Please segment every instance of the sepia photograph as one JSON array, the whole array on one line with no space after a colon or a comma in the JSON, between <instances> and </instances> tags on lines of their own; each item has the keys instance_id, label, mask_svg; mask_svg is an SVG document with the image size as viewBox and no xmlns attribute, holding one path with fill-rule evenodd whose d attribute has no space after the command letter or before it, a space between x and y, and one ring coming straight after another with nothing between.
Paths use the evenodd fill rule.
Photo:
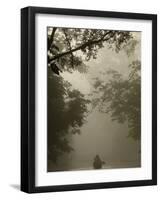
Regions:
<instances>
[{"instance_id":1,"label":"sepia photograph","mask_svg":"<svg viewBox=\"0 0 161 200\"><path fill-rule=\"evenodd\" d=\"M82 28L47 27L47 101L47 172L68 171L91 170L115 169L128 168L141 168L141 32L118 30L86 29Z\"/></svg>"},{"instance_id":2,"label":"sepia photograph","mask_svg":"<svg viewBox=\"0 0 161 200\"><path fill-rule=\"evenodd\" d=\"M30 193L68 191L139 186L157 185L157 14L117 12L96 10L85 10L44 7L26 7L21 10L21 190Z\"/></svg>"}]
</instances>

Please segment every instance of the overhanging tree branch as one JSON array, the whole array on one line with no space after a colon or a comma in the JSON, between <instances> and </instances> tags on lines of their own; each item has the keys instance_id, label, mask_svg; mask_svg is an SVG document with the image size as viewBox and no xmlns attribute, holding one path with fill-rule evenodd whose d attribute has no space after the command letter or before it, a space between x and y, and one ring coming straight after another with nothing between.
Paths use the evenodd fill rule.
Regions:
<instances>
[{"instance_id":1,"label":"overhanging tree branch","mask_svg":"<svg viewBox=\"0 0 161 200\"><path fill-rule=\"evenodd\" d=\"M52 63L56 61L54 60L61 58L59 57L65 56L79 50L83 50L84 49L88 46L90 46L94 44L97 44L103 41L108 41L111 37L111 36L106 38L107 35L111 32L113 31L109 31L105 33L100 39L96 40L90 40L87 42L75 48L62 53L60 53L54 56L49 59L50 64L52 64Z\"/></svg>"}]
</instances>

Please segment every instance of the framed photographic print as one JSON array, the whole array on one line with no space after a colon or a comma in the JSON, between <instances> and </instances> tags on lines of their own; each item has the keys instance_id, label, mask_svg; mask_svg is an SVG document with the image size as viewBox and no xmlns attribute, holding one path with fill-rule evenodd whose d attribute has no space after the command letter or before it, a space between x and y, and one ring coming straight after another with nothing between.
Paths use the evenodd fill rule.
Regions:
<instances>
[{"instance_id":1,"label":"framed photographic print","mask_svg":"<svg viewBox=\"0 0 161 200\"><path fill-rule=\"evenodd\" d=\"M157 16L153 14L145 14L69 9L32 7L28 7L21 10L21 190L30 193L75 190L107 188L153 185L157 185Z\"/></svg>"}]
</instances>

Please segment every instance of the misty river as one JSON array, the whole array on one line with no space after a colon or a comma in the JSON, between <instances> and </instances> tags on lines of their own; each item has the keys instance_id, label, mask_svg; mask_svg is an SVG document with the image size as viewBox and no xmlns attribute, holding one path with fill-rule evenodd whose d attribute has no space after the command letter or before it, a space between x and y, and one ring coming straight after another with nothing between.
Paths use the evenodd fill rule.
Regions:
<instances>
[{"instance_id":1,"label":"misty river","mask_svg":"<svg viewBox=\"0 0 161 200\"><path fill-rule=\"evenodd\" d=\"M71 145L74 150L70 153L66 153L62 156L58 160L57 164L51 163L50 166L49 171L56 171L79 170L84 170L93 169L93 163L94 157L98 154L105 163L102 167L106 169L111 168L121 168L140 167L140 155L139 151L140 147L140 142L134 140L128 136L128 129L127 124L119 124L118 122L112 121L108 115L100 112L96 109L90 113L81 129L81 134L72 135L70 139Z\"/></svg>"}]
</instances>

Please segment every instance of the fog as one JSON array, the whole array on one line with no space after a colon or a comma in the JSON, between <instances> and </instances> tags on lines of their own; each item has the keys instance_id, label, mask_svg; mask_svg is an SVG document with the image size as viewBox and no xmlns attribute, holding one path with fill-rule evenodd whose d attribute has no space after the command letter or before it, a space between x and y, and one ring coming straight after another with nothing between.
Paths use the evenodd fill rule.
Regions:
<instances>
[{"instance_id":1,"label":"fog","mask_svg":"<svg viewBox=\"0 0 161 200\"><path fill-rule=\"evenodd\" d=\"M73 136L72 144L73 144L74 151L71 155L70 159L71 163L71 168L75 169L84 168L82 169L88 168L92 168L93 158L98 154L102 160L106 162L105 168L131 167L139 167L140 163L139 147L140 148L139 142L135 141L131 138L127 138L128 133L128 129L126 124L120 124L116 122L111 122L111 118L105 114L101 113L95 109L87 118L87 122L81 129L82 134Z\"/></svg>"},{"instance_id":2,"label":"fog","mask_svg":"<svg viewBox=\"0 0 161 200\"><path fill-rule=\"evenodd\" d=\"M92 164L95 156L99 155L102 160L106 162L103 168L113 168L140 167L140 141L136 140L128 136L128 127L127 123L119 123L116 121L112 121L109 114L100 112L97 106L87 115L86 121L80 129L81 134L76 134L71 136L70 141L74 151L61 157L58 161L57 166L58 169L68 169L72 170L89 169L93 168ZM120 72L124 76L126 77L129 71L128 66L132 61L141 58L140 47L140 33L133 33L134 38L137 39L138 43L136 46L135 50L131 56L127 56L127 53L123 50L117 53L105 47L100 50L98 54L97 59L93 59L88 62L88 67L89 69L87 73L80 73L76 71L72 73L66 72L62 72L62 77L66 80L70 82L73 88L78 90L85 95L86 98L90 98L89 95L93 89L93 79L96 77L102 77L102 80L104 80L104 73L109 69L114 69Z\"/></svg>"}]
</instances>

